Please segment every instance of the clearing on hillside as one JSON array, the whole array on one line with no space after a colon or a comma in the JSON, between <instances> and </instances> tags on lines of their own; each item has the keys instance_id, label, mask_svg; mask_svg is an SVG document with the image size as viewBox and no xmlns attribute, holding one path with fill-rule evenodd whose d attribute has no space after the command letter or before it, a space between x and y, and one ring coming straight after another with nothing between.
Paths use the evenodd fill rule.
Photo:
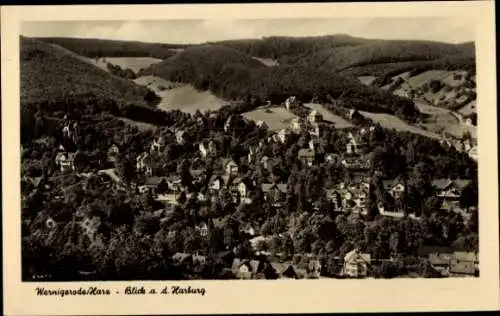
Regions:
<instances>
[{"instance_id":1,"label":"clearing on hillside","mask_svg":"<svg viewBox=\"0 0 500 316\"><path fill-rule=\"evenodd\" d=\"M365 85L370 86L376 78L375 76L359 76L358 79L361 83Z\"/></svg>"},{"instance_id":2,"label":"clearing on hillside","mask_svg":"<svg viewBox=\"0 0 500 316\"><path fill-rule=\"evenodd\" d=\"M408 77L407 82L411 88L418 88L428 83L433 80L441 80L445 78L449 75L450 75L450 71L442 70L430 70L409 78Z\"/></svg>"},{"instance_id":3,"label":"clearing on hillside","mask_svg":"<svg viewBox=\"0 0 500 316\"><path fill-rule=\"evenodd\" d=\"M265 122L268 126L270 130L274 131L286 128L290 125L291 121L297 116L282 107L273 107L269 108L260 108L253 111L244 113L243 116L248 119L252 120L256 122L261 121Z\"/></svg>"},{"instance_id":4,"label":"clearing on hillside","mask_svg":"<svg viewBox=\"0 0 500 316\"><path fill-rule=\"evenodd\" d=\"M134 80L135 83L139 85L146 86L155 92L161 99L158 108L166 110L178 110L189 113L194 114L198 109L202 112L209 110L216 110L228 103L227 102L215 96L209 91L198 91L190 85L180 83L176 83L156 76L143 76Z\"/></svg>"},{"instance_id":5,"label":"clearing on hillside","mask_svg":"<svg viewBox=\"0 0 500 316\"><path fill-rule=\"evenodd\" d=\"M329 122L334 123L335 128L341 129L346 128L352 127L353 125L349 122L343 118L332 113L326 109L320 104L314 103L308 103L303 105L313 110L315 110L322 115L324 120Z\"/></svg>"},{"instance_id":6,"label":"clearing on hillside","mask_svg":"<svg viewBox=\"0 0 500 316\"><path fill-rule=\"evenodd\" d=\"M158 94L160 94L162 91L183 85L184 84L175 83L171 81L155 76L143 76L134 80L135 83L139 85L146 86Z\"/></svg>"},{"instance_id":7,"label":"clearing on hillside","mask_svg":"<svg viewBox=\"0 0 500 316\"><path fill-rule=\"evenodd\" d=\"M117 65L124 69L128 68L137 73L141 69L146 68L152 65L163 61L162 59L147 57L104 57L104 63L110 63L114 65Z\"/></svg>"},{"instance_id":8,"label":"clearing on hillside","mask_svg":"<svg viewBox=\"0 0 500 316\"><path fill-rule=\"evenodd\" d=\"M152 65L163 61L162 59L147 57L105 57L97 59L94 59L82 56L79 56L79 58L86 61L104 70L108 71L107 64L109 63L120 66L123 70L129 68L136 74L140 69L146 68Z\"/></svg>"},{"instance_id":9,"label":"clearing on hillside","mask_svg":"<svg viewBox=\"0 0 500 316\"><path fill-rule=\"evenodd\" d=\"M209 110L217 110L227 103L227 102L215 96L209 91L198 91L190 85L184 85L169 90L161 91L159 94L161 98L161 101L158 107L166 110L172 110L176 109L185 112L194 114L198 109L202 112Z\"/></svg>"},{"instance_id":10,"label":"clearing on hillside","mask_svg":"<svg viewBox=\"0 0 500 316\"><path fill-rule=\"evenodd\" d=\"M409 132L436 139L438 139L441 137L439 135L429 131L424 130L415 126L413 126L392 115L383 113L374 113L370 112L360 111L361 114L366 117L381 125L383 128L392 129L403 132Z\"/></svg>"}]
</instances>

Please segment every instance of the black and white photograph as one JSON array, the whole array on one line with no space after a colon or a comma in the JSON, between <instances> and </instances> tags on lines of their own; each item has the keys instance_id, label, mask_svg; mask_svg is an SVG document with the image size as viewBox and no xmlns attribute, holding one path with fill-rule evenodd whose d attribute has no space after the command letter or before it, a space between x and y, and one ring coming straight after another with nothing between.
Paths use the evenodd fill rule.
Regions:
<instances>
[{"instance_id":1,"label":"black and white photograph","mask_svg":"<svg viewBox=\"0 0 500 316\"><path fill-rule=\"evenodd\" d=\"M322 278L387 278L474 277L480 274L478 258L478 216L476 78L474 32L468 21L438 18L416 18L338 19L299 19L25 22L20 41L21 93L21 130L22 248L23 280L146 280ZM129 41L137 33L143 41Z\"/></svg>"},{"instance_id":2,"label":"black and white photograph","mask_svg":"<svg viewBox=\"0 0 500 316\"><path fill-rule=\"evenodd\" d=\"M83 19L25 20L19 21L19 135L20 165L19 214L19 232L20 258L20 283L42 284L48 289L52 283L74 285L84 282L168 281L171 286L184 281L262 281L262 287L273 282L299 280L341 282L350 280L481 279L479 218L482 212L497 213L496 205L480 203L479 183L479 134L480 123L478 106L494 107L496 101L485 103L479 83L485 69L478 67L478 21L461 16L243 17L206 17L150 19ZM187 283L177 290L205 294L202 283Z\"/></svg>"}]
</instances>

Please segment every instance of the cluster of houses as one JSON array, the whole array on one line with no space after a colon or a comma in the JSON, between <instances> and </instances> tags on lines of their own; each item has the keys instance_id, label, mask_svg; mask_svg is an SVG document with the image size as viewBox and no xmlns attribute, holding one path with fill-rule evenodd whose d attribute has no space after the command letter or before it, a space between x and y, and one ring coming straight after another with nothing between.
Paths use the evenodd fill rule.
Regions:
<instances>
[{"instance_id":1,"label":"cluster of houses","mask_svg":"<svg viewBox=\"0 0 500 316\"><path fill-rule=\"evenodd\" d=\"M477 140L468 138L462 139L457 138L447 134L443 134L440 142L442 145L446 145L450 147L454 147L457 151L466 153L473 159L477 161L478 157L477 149Z\"/></svg>"},{"instance_id":2,"label":"cluster of houses","mask_svg":"<svg viewBox=\"0 0 500 316\"><path fill-rule=\"evenodd\" d=\"M252 258L238 258L234 251L226 250L215 254L216 260L224 265L223 273L237 279L316 279L321 277L322 273L322 266L320 261L311 257L299 264L295 264L290 262L284 262L274 258L263 256ZM181 253L175 253L172 257L172 261L176 264L191 271L199 270L207 261L207 257L199 254Z\"/></svg>"},{"instance_id":3,"label":"cluster of houses","mask_svg":"<svg viewBox=\"0 0 500 316\"><path fill-rule=\"evenodd\" d=\"M71 172L76 170L75 161L79 155L78 151L74 152L69 151L61 144L58 149L58 153L56 154L55 161L56 166L59 167L61 172ZM81 134L79 125L77 121L73 121L68 119L67 115L63 118L62 138L63 140L72 144L76 144Z\"/></svg>"},{"instance_id":4,"label":"cluster of houses","mask_svg":"<svg viewBox=\"0 0 500 316\"><path fill-rule=\"evenodd\" d=\"M426 257L431 266L444 277L470 277L477 276L479 272L479 261L478 254L473 252L458 251L445 247L421 247L419 250L419 257Z\"/></svg>"},{"instance_id":5,"label":"cluster of houses","mask_svg":"<svg viewBox=\"0 0 500 316\"><path fill-rule=\"evenodd\" d=\"M371 181L369 177L359 177L349 183L341 182L334 187L325 189L326 197L333 203L335 211L362 214L366 215L368 211L368 199L370 192ZM432 181L432 185L435 191L435 195L441 203L441 209L448 209L458 206L459 200L463 191L471 182L471 180L457 179L436 179ZM404 195L406 190L406 186L404 182L399 179L385 180L382 181L385 192L395 200L401 199ZM382 202L378 200L377 205L379 213L384 216L395 217L405 217L404 211L400 209L390 209ZM408 216L418 219L412 213Z\"/></svg>"},{"instance_id":6,"label":"cluster of houses","mask_svg":"<svg viewBox=\"0 0 500 316\"><path fill-rule=\"evenodd\" d=\"M423 259L426 259L432 268L443 277L473 277L478 275L479 271L479 261L477 253L462 251L457 251L444 247L436 247L422 246L418 251L418 256ZM397 258L374 260L369 253L363 253L356 248L344 255L342 269L340 275L344 277L355 278L363 278L370 275L370 271L373 265L385 261L395 262Z\"/></svg>"}]
</instances>

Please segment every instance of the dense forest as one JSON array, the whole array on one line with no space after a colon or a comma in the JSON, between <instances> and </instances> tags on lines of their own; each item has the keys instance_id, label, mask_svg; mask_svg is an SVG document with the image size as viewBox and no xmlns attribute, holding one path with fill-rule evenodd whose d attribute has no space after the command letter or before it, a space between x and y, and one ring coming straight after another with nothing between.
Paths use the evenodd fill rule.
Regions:
<instances>
[{"instance_id":1,"label":"dense forest","mask_svg":"<svg viewBox=\"0 0 500 316\"><path fill-rule=\"evenodd\" d=\"M100 39L74 38L68 38L45 37L41 38L34 38L47 43L58 45L76 53L90 58L111 57L149 57L163 59L165 59L176 54L175 49L183 48L187 45L151 43L132 41L104 40Z\"/></svg>"},{"instance_id":2,"label":"dense forest","mask_svg":"<svg viewBox=\"0 0 500 316\"><path fill-rule=\"evenodd\" d=\"M343 97L351 100L358 110L363 110L395 114L407 120L414 120L419 114L413 103L409 100L398 97L382 90L366 87L353 78L341 76L331 72L299 66L282 65L273 67L266 67L249 56L233 49L212 45L201 46L189 48L175 56L141 71L138 75L149 75L154 74L168 80L193 84L196 89L209 90L224 99L235 100L245 100L252 97L257 98L262 101L269 100L274 103L282 103L291 95L295 95L301 102L309 102L314 96L316 100L326 102L328 95L334 98Z\"/></svg>"}]
</instances>

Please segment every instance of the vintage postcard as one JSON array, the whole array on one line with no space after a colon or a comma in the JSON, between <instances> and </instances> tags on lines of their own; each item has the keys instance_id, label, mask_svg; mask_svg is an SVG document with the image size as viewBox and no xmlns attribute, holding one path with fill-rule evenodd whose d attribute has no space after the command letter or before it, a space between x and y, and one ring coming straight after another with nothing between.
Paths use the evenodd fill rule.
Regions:
<instances>
[{"instance_id":1,"label":"vintage postcard","mask_svg":"<svg viewBox=\"0 0 500 316\"><path fill-rule=\"evenodd\" d=\"M2 96L4 301L7 315L178 314L493 310L499 308L498 209L494 4L490 1L459 1L452 2L220 5L31 6L2 8Z\"/></svg>"}]
</instances>

